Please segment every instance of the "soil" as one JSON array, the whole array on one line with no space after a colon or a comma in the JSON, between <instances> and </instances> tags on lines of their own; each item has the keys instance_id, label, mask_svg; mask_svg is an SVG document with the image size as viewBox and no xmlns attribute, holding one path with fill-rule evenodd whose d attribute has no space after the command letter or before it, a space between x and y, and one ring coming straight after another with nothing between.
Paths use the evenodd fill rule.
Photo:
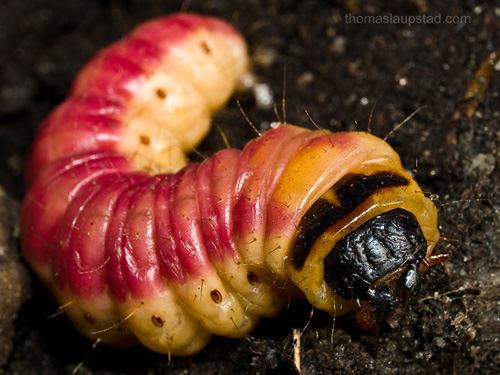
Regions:
<instances>
[{"instance_id":1,"label":"soil","mask_svg":"<svg viewBox=\"0 0 500 375\"><path fill-rule=\"evenodd\" d=\"M221 1L104 0L100 1L10 0L0 4L0 185L11 202L6 205L17 208L23 197L23 161L40 122L65 96L75 74L94 53L124 35L142 21L181 10L213 15L231 21L248 40L256 73L274 92L279 116L290 123L313 128L309 115L318 126L336 131L368 129L382 138L419 108L424 107L388 138L408 170L417 169L417 182L437 199L442 237L436 251L451 255L447 261L427 273L420 295L402 299L392 312L379 316L378 334L361 331L352 316L334 319L320 311L312 311L306 302L292 302L276 319L264 319L250 336L239 340L218 338L199 354L185 358L166 358L141 348L124 351L93 345L78 335L64 316L46 320L58 306L38 285L32 274L26 273L18 302L8 301L8 307L23 303L17 315L2 318L4 327L13 327L16 335L2 344L1 366L4 374L69 374L77 368L79 374L299 374L293 363L294 331L304 331L300 339L301 374L500 374L500 232L499 228L500 192L499 146L500 142L500 67L496 66L483 98L471 118L456 112L463 103L462 99L479 66L500 44L500 2L467 0L431 3L426 0L364 2L356 0L335 1L251 0ZM214 118L232 147L241 148L255 133L243 117L234 99ZM278 117L273 109L258 108L251 93L238 94L243 110L257 128L264 129ZM9 252L2 252L0 262L15 261L22 268L15 213L2 230L9 232ZM216 129L198 149L207 156L226 145ZM286 108L281 108L284 95Z\"/></svg>"}]
</instances>

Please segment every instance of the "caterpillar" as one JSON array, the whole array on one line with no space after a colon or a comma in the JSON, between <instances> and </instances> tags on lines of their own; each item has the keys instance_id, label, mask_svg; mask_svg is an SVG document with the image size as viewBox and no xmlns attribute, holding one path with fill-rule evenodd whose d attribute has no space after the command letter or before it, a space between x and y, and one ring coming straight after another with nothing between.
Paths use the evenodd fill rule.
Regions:
<instances>
[{"instance_id":1,"label":"caterpillar","mask_svg":"<svg viewBox=\"0 0 500 375\"><path fill-rule=\"evenodd\" d=\"M371 308L386 311L393 306L392 288L397 282L415 295L420 289L422 271L438 261L432 251L439 238L436 207L402 167L399 156L385 141L365 132L334 133L282 124L248 143L243 150L223 149L201 163L186 164L186 153L198 144L209 129L210 116L251 73L245 41L233 27L218 19L192 14L177 14L144 23L123 39L100 52L78 74L67 98L43 122L25 163L28 191L21 209L22 253L43 284L50 290L76 328L87 337L120 348L140 343L155 352L183 356L200 351L214 335L241 337L252 331L260 317L275 316L289 298L305 298L314 306L336 316L353 311L361 323L368 324Z\"/></svg>"}]
</instances>

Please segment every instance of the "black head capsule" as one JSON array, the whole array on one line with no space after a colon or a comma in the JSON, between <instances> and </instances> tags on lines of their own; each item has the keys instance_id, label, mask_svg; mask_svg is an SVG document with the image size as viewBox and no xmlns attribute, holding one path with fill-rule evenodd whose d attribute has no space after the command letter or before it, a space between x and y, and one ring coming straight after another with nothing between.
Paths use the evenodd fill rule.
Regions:
<instances>
[{"instance_id":1,"label":"black head capsule","mask_svg":"<svg viewBox=\"0 0 500 375\"><path fill-rule=\"evenodd\" d=\"M375 308L382 311L392 310L392 297L388 287L378 283L383 277L401 268L402 270L399 280L403 286L413 294L419 293L421 282L419 265L426 255L427 247L427 242L418 222L414 215L408 211L401 209L395 209L376 216L362 225L338 242L324 260L325 280L341 297L350 300L358 299L367 301Z\"/></svg>"}]
</instances>

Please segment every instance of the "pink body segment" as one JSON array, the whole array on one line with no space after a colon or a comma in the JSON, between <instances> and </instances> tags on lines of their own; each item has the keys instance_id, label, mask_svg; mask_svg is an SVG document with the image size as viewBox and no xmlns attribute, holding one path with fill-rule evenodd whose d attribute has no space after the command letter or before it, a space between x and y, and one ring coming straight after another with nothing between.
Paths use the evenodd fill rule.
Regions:
<instances>
[{"instance_id":1,"label":"pink body segment","mask_svg":"<svg viewBox=\"0 0 500 375\"><path fill-rule=\"evenodd\" d=\"M223 184L210 180L218 164L202 168L192 165L174 175L151 175L147 172L174 172L185 165L184 151L198 144L208 129L210 114L226 101L248 71L247 47L239 34L224 21L196 15L176 15L144 23L127 37L99 53L78 75L68 97L43 123L27 160L26 173L30 188L22 208L23 248L25 257L62 305L75 300L66 312L85 335L120 345L136 338L148 342L132 324L121 335L110 329L133 311L131 305L147 305L147 299L159 299L166 294L165 305L172 304L187 305L164 313L150 314L147 325L163 321L180 322L179 315L187 315L184 325L194 325L193 333L175 337L175 329L163 335L164 343L148 345L156 350L176 354L188 354L204 345L210 335L193 336L204 330L196 317L202 309L187 312L194 299L183 291L189 281L197 284L205 276L217 277L212 261L222 263L228 258L238 262L238 254L230 233L216 225L227 220L234 197L227 187L234 186L235 174ZM197 190L207 192L204 214L214 218L212 225L198 213ZM227 196L228 202L214 204L212 189ZM231 157L226 166L234 168L235 151L225 151L220 158ZM106 330L101 335L93 335L98 330Z\"/></svg>"}]
</instances>

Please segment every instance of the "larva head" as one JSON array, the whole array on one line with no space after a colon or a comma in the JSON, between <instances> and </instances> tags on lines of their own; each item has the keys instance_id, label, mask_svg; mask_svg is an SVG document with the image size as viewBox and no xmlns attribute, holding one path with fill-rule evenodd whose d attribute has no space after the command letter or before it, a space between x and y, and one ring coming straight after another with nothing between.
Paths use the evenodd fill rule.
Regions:
<instances>
[{"instance_id":1,"label":"larva head","mask_svg":"<svg viewBox=\"0 0 500 375\"><path fill-rule=\"evenodd\" d=\"M427 242L416 218L412 213L398 208L381 214L371 219L337 242L328 255L324 260L324 277L327 284L338 294L343 298L349 300L365 300L378 310L386 311L391 309L393 302L389 288L384 283L397 279L414 295L419 291L421 283L419 264L426 256Z\"/></svg>"},{"instance_id":2,"label":"larva head","mask_svg":"<svg viewBox=\"0 0 500 375\"><path fill-rule=\"evenodd\" d=\"M295 213L295 224L286 256L288 277L299 287L313 305L334 315L340 315L349 311L359 312L360 306L369 306L382 311L390 310L393 304L390 286L396 281L413 294L420 290L420 264L431 254L438 237L436 208L401 166L399 156L384 141L365 133L339 133L314 139L293 158L284 173L285 177L273 195L273 201L283 202L286 209ZM288 182L295 187L284 187ZM273 249L280 245L274 244Z\"/></svg>"}]
</instances>

